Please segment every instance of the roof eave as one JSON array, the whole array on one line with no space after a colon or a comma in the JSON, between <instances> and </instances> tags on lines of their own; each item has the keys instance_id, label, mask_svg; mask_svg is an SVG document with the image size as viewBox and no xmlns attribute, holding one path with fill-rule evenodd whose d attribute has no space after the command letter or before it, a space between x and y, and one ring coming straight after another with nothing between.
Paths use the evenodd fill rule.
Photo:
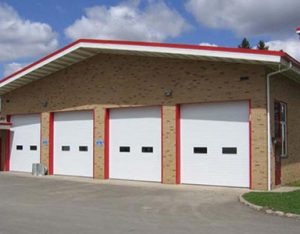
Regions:
<instances>
[{"instance_id":1,"label":"roof eave","mask_svg":"<svg viewBox=\"0 0 300 234\"><path fill-rule=\"evenodd\" d=\"M265 51L249 50L232 48L208 47L188 45L180 45L153 43L131 42L107 41L82 39L75 42L43 58L19 71L0 81L0 95L4 94L24 85L54 73L67 67L100 53L132 54L133 55L149 56L175 58L188 59L194 59L212 61L230 62L267 65L277 65L283 63L282 57L286 55L287 59L292 59L286 54L279 51Z\"/></svg>"}]
</instances>

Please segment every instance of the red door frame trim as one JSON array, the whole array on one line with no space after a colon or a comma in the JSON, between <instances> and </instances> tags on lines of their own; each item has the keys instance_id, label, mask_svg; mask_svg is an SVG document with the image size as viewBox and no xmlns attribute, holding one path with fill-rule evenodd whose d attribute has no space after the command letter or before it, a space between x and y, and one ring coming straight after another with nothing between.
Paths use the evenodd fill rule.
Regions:
<instances>
[{"instance_id":1,"label":"red door frame trim","mask_svg":"<svg viewBox=\"0 0 300 234\"><path fill-rule=\"evenodd\" d=\"M53 169L54 157L53 153L54 147L54 114L52 111L49 115L49 147L49 168L48 173L49 175L53 175Z\"/></svg>"},{"instance_id":2,"label":"red door frame trim","mask_svg":"<svg viewBox=\"0 0 300 234\"><path fill-rule=\"evenodd\" d=\"M176 161L176 184L180 184L181 182L181 166L180 162L181 156L181 128L180 121L181 117L180 110L180 105L176 105L176 125Z\"/></svg>"},{"instance_id":3,"label":"red door frame trim","mask_svg":"<svg viewBox=\"0 0 300 234\"><path fill-rule=\"evenodd\" d=\"M0 138L0 172L2 169L2 138Z\"/></svg>"},{"instance_id":4,"label":"red door frame trim","mask_svg":"<svg viewBox=\"0 0 300 234\"><path fill-rule=\"evenodd\" d=\"M40 163L42 163L42 147L43 145L42 140L43 142L42 137L42 113L43 112L39 113L40 119L40 142L39 146L40 150Z\"/></svg>"},{"instance_id":5,"label":"red door frame trim","mask_svg":"<svg viewBox=\"0 0 300 234\"><path fill-rule=\"evenodd\" d=\"M251 189L253 188L252 173L252 106L251 99L249 99L249 105L248 103L249 113L249 188Z\"/></svg>"},{"instance_id":6,"label":"red door frame trim","mask_svg":"<svg viewBox=\"0 0 300 234\"><path fill-rule=\"evenodd\" d=\"M11 141L10 136L11 138L11 134L10 130L6 130L5 145L5 153L4 157L5 155L4 164L4 171L9 171L10 169L10 145ZM11 115L7 115L7 122L11 122Z\"/></svg>"},{"instance_id":7,"label":"red door frame trim","mask_svg":"<svg viewBox=\"0 0 300 234\"><path fill-rule=\"evenodd\" d=\"M93 155L93 178L95 178L95 155L96 149L95 151L96 145L96 141L95 139L96 133L95 129L96 131L96 123L95 125L96 117L96 112L94 108L93 111L93 141L92 146L93 144L93 150L92 148L93 152L92 151Z\"/></svg>"},{"instance_id":8,"label":"red door frame trim","mask_svg":"<svg viewBox=\"0 0 300 234\"><path fill-rule=\"evenodd\" d=\"M181 148L181 131L180 133L181 125L180 126L181 115L180 106L184 104L197 104L214 103L231 102L235 102L248 101L248 107L249 119L248 117L249 125L249 188L252 189L253 187L252 182L253 184L252 177L252 120L251 109L252 111L251 99L245 99L243 100L237 100L219 101L191 103L187 103L177 104L176 107L176 183L179 184L181 183L181 156L180 152Z\"/></svg>"},{"instance_id":9,"label":"red door frame trim","mask_svg":"<svg viewBox=\"0 0 300 234\"><path fill-rule=\"evenodd\" d=\"M163 154L164 156L164 151L163 142L164 144L163 137L164 137L163 130L163 125L164 127L163 121L164 117L163 119L163 106L160 107L161 117L161 183L163 183L164 179L164 159Z\"/></svg>"},{"instance_id":10,"label":"red door frame trim","mask_svg":"<svg viewBox=\"0 0 300 234\"><path fill-rule=\"evenodd\" d=\"M104 179L109 179L109 150L110 144L109 139L110 123L109 125L110 114L110 110L107 108L106 110L105 108L104 125L105 123L104 128Z\"/></svg>"}]
</instances>

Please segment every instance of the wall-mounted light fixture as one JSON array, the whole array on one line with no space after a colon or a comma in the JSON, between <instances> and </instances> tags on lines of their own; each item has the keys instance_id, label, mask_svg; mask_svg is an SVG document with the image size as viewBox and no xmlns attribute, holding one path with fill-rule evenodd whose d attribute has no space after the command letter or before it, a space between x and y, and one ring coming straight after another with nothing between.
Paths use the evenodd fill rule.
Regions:
<instances>
[{"instance_id":1,"label":"wall-mounted light fixture","mask_svg":"<svg viewBox=\"0 0 300 234\"><path fill-rule=\"evenodd\" d=\"M48 101L44 101L43 103L42 101L42 106L45 107L49 106L48 105Z\"/></svg>"},{"instance_id":2,"label":"wall-mounted light fixture","mask_svg":"<svg viewBox=\"0 0 300 234\"><path fill-rule=\"evenodd\" d=\"M167 98L168 97L172 96L172 91L173 93L172 89L165 89L164 94Z\"/></svg>"},{"instance_id":3,"label":"wall-mounted light fixture","mask_svg":"<svg viewBox=\"0 0 300 234\"><path fill-rule=\"evenodd\" d=\"M242 76L241 78L240 76L240 81L244 81L249 80L249 77L247 76Z\"/></svg>"}]
</instances>

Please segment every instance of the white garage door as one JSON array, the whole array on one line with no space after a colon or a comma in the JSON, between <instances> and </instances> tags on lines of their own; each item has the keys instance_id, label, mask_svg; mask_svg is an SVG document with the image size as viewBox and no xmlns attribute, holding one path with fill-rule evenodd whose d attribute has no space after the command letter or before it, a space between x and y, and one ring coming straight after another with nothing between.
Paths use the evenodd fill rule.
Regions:
<instances>
[{"instance_id":1,"label":"white garage door","mask_svg":"<svg viewBox=\"0 0 300 234\"><path fill-rule=\"evenodd\" d=\"M93 177L93 116L92 112L86 111L82 112L69 112L55 113L54 118L54 174L61 175L69 175L78 176Z\"/></svg>"},{"instance_id":2,"label":"white garage door","mask_svg":"<svg viewBox=\"0 0 300 234\"><path fill-rule=\"evenodd\" d=\"M10 165L10 171L31 172L32 170L32 163L40 163L40 116L35 114L33 115L20 115L12 116L11 119L12 124L11 131L11 142Z\"/></svg>"},{"instance_id":3,"label":"white garage door","mask_svg":"<svg viewBox=\"0 0 300 234\"><path fill-rule=\"evenodd\" d=\"M159 107L148 107L146 108L132 108L114 109L110 111L110 149L109 153L110 159L109 163L110 165L110 178L134 180L153 181L161 181L161 116Z\"/></svg>"},{"instance_id":4,"label":"white garage door","mask_svg":"<svg viewBox=\"0 0 300 234\"><path fill-rule=\"evenodd\" d=\"M182 183L243 187L249 187L249 117L248 102L231 102L229 103L201 104L181 105L181 179Z\"/></svg>"}]
</instances>

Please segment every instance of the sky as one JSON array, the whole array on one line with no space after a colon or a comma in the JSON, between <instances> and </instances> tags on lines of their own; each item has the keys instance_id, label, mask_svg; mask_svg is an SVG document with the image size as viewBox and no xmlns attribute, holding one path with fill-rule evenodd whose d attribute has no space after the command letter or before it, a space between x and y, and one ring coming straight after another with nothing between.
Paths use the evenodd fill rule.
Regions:
<instances>
[{"instance_id":1,"label":"sky","mask_svg":"<svg viewBox=\"0 0 300 234\"><path fill-rule=\"evenodd\" d=\"M300 25L300 0L294 0L210 0L0 0L0 79L16 71L42 57L80 38L145 41L235 47L239 44L244 37L248 38L253 49L259 40L264 40L271 50L283 50L300 60L300 41L294 30Z\"/></svg>"}]
</instances>

